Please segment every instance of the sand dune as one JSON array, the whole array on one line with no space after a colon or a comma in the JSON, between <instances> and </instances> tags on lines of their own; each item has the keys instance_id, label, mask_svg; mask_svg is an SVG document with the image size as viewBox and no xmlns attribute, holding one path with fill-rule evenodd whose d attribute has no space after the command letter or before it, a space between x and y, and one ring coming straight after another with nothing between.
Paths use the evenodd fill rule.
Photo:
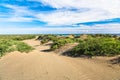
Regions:
<instances>
[{"instance_id":1,"label":"sand dune","mask_svg":"<svg viewBox=\"0 0 120 80\"><path fill-rule=\"evenodd\" d=\"M36 49L31 52L26 54L27 53L21 53L16 51L9 54L5 56L0 59L0 80L120 80L120 69L108 66L107 64L101 63L94 60L89 59L73 58L62 56L58 55L53 52L47 52L47 50L51 47L48 45L40 45L39 46L40 42L32 39L33 40L27 40L23 41L30 45L34 47Z\"/></svg>"}]
</instances>

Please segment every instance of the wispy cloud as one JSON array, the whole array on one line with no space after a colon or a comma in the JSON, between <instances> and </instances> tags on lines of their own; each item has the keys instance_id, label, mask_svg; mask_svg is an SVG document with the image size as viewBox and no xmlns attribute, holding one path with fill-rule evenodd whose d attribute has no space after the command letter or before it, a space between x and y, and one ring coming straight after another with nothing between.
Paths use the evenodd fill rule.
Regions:
<instances>
[{"instance_id":1,"label":"wispy cloud","mask_svg":"<svg viewBox=\"0 0 120 80\"><path fill-rule=\"evenodd\" d=\"M0 6L3 6L7 8L9 8L14 12L11 12L7 13L11 15L7 16L9 15L5 15L8 17L4 18L0 18L0 21L3 21L6 22L4 21L9 22L29 22L34 20L34 18L26 17L24 16L33 16L34 15L33 12L26 7L24 6L20 6L7 4L3 4Z\"/></svg>"},{"instance_id":2,"label":"wispy cloud","mask_svg":"<svg viewBox=\"0 0 120 80\"><path fill-rule=\"evenodd\" d=\"M13 33L22 32L27 32L34 33L35 31L41 33L41 32L44 33L60 33L58 32L64 33L62 32L71 33L108 33L120 33L120 8L119 10L120 1L118 0L91 0L93 1L87 0L21 0L20 3L27 3L28 1L30 5L18 5L19 3L14 4L10 4L10 2L6 3L0 3L0 7L4 7L11 10L6 13L4 11L1 15L0 13L0 23L4 22L6 23L11 22L15 22L11 25L10 26L10 30L14 31L16 31ZM18 24L23 26L22 21L23 23L28 22L28 26L27 23L26 24L27 28L18 28L17 26L15 27L14 23L18 23L20 22L22 24ZM40 23L39 24L32 26L34 27L29 27L30 22L34 22L36 21ZM2 27L0 27L1 32L5 33L6 32L10 33L10 31L6 31L6 29ZM30 2L34 2L38 4L37 5L30 3ZM42 29L41 26L42 23L44 23L46 24L42 25L43 27ZM11 26L14 26L14 28L11 28ZM54 27L55 28L50 28L50 27ZM43 28L45 27L47 27L48 28ZM95 25L90 25L93 24ZM33 7L34 5L34 9ZM0 11L2 11L1 9ZM40 28L38 28L39 26Z\"/></svg>"},{"instance_id":3,"label":"wispy cloud","mask_svg":"<svg viewBox=\"0 0 120 80\"><path fill-rule=\"evenodd\" d=\"M108 19L110 19L116 17L116 16L107 14L106 12L97 10L95 9L96 10L85 11L87 12L82 12L68 11L63 11L59 10L57 11L51 12L48 14L41 14L41 13L35 16L37 17L37 18L48 23L48 25L56 25L57 26L70 25L78 23L86 22L97 21Z\"/></svg>"},{"instance_id":4,"label":"wispy cloud","mask_svg":"<svg viewBox=\"0 0 120 80\"><path fill-rule=\"evenodd\" d=\"M58 9L57 10L57 11L50 12L49 14L41 14L41 13L36 16L41 20L46 22L50 25L69 25L81 22L98 21L108 19L120 17L120 8L119 10L120 1L118 0L95 0L91 1L87 0L63 0L65 1L57 0L34 0L40 2L41 2L46 6L50 6ZM89 10L84 11L84 10L79 12L79 10L84 9L82 8L87 9ZM70 9L75 9L78 11L70 11Z\"/></svg>"},{"instance_id":5,"label":"wispy cloud","mask_svg":"<svg viewBox=\"0 0 120 80\"><path fill-rule=\"evenodd\" d=\"M67 9L72 8L76 8L77 9L84 8L97 9L101 9L112 13L117 14L120 12L119 8L120 2L119 0L113 0L115 1L111 0L91 0L93 1L87 0L63 0L65 1L57 0L33 0L36 1L41 2L45 5L48 5L54 7L58 9L65 8L69 8Z\"/></svg>"}]
</instances>

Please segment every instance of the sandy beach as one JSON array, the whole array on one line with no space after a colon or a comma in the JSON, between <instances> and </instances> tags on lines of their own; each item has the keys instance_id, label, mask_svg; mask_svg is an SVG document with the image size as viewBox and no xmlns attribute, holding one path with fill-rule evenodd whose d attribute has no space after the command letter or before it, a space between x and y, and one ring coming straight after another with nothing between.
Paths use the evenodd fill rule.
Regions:
<instances>
[{"instance_id":1,"label":"sandy beach","mask_svg":"<svg viewBox=\"0 0 120 80\"><path fill-rule=\"evenodd\" d=\"M0 59L0 80L120 80L120 68L112 67L109 65L108 64L97 61L94 59L93 59L73 58L59 55L53 52L49 52L46 50L49 50L50 46L48 45L40 45L40 42L36 40L33 39L29 40L25 40L24 42L30 45L36 49L29 53L21 53L17 51L9 53Z\"/></svg>"}]
</instances>

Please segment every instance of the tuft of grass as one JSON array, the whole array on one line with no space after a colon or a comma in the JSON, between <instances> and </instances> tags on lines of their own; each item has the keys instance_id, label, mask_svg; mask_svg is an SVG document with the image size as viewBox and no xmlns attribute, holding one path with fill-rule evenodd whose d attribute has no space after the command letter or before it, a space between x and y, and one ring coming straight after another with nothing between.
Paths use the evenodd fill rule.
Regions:
<instances>
[{"instance_id":1,"label":"tuft of grass","mask_svg":"<svg viewBox=\"0 0 120 80\"><path fill-rule=\"evenodd\" d=\"M33 48L25 43L23 42L13 40L9 40L1 39L0 42L0 56L4 56L6 54L10 52L16 51L25 52L27 53L33 50L35 48Z\"/></svg>"},{"instance_id":2,"label":"tuft of grass","mask_svg":"<svg viewBox=\"0 0 120 80\"><path fill-rule=\"evenodd\" d=\"M21 42L17 43L16 47L17 51L24 52L28 53L29 52L33 50L35 48L33 48L25 43Z\"/></svg>"},{"instance_id":3,"label":"tuft of grass","mask_svg":"<svg viewBox=\"0 0 120 80\"><path fill-rule=\"evenodd\" d=\"M14 50L11 46L14 44L12 40L9 40L9 41L2 39L4 40L0 40L0 56L2 56L6 54L8 52L14 51Z\"/></svg>"},{"instance_id":4,"label":"tuft of grass","mask_svg":"<svg viewBox=\"0 0 120 80\"><path fill-rule=\"evenodd\" d=\"M64 38L66 39L60 39L54 40L52 46L51 45L51 50L54 50L59 48L65 45L70 43L74 43L75 41L73 39L69 38Z\"/></svg>"}]
</instances>

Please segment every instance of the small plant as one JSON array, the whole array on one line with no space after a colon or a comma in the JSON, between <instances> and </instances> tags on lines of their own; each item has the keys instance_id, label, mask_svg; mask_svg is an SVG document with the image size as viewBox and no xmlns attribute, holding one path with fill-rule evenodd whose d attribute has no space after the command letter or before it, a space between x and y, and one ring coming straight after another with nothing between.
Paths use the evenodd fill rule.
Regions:
<instances>
[{"instance_id":1,"label":"small plant","mask_svg":"<svg viewBox=\"0 0 120 80\"><path fill-rule=\"evenodd\" d=\"M70 43L74 43L74 40L70 38L65 38L67 39L60 39L53 41L53 43L51 47L51 50L54 50L60 48L60 47L65 45L66 44Z\"/></svg>"},{"instance_id":2,"label":"small plant","mask_svg":"<svg viewBox=\"0 0 120 80\"><path fill-rule=\"evenodd\" d=\"M50 41L54 41L58 39L58 37L54 35L42 35L37 38L40 40L41 40L41 44L44 44Z\"/></svg>"},{"instance_id":3,"label":"small plant","mask_svg":"<svg viewBox=\"0 0 120 80\"><path fill-rule=\"evenodd\" d=\"M21 52L26 52L27 53L31 51L32 50L34 49L30 46L22 42L19 42L18 44L17 42L16 49Z\"/></svg>"},{"instance_id":4,"label":"small plant","mask_svg":"<svg viewBox=\"0 0 120 80\"><path fill-rule=\"evenodd\" d=\"M50 41L47 39L43 39L42 41L41 39L41 44L44 44Z\"/></svg>"},{"instance_id":5,"label":"small plant","mask_svg":"<svg viewBox=\"0 0 120 80\"><path fill-rule=\"evenodd\" d=\"M4 53L10 52L14 50L11 46L13 45L13 41L12 40L6 41L8 40L0 40L0 56L2 56L6 54Z\"/></svg>"}]
</instances>

